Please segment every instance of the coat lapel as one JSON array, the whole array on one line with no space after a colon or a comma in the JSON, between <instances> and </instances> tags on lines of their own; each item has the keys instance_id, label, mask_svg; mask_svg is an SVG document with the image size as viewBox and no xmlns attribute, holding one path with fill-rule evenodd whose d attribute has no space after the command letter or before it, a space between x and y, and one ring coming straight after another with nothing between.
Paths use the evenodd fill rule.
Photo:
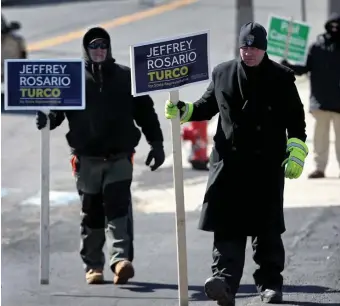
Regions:
<instances>
[{"instance_id":1,"label":"coat lapel","mask_svg":"<svg viewBox=\"0 0 340 306\"><path fill-rule=\"evenodd\" d=\"M247 85L247 77L241 62L240 58L238 61L237 68L237 77L239 90L243 101L246 101L248 96Z\"/></svg>"}]
</instances>

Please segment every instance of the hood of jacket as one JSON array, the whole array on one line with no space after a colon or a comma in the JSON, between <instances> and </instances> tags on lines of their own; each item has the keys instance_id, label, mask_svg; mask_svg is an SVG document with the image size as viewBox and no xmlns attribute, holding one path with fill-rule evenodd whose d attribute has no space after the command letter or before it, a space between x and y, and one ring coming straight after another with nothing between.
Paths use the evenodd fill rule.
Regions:
<instances>
[{"instance_id":1,"label":"hood of jacket","mask_svg":"<svg viewBox=\"0 0 340 306\"><path fill-rule=\"evenodd\" d=\"M325 23L324 28L325 26L325 29L329 34L330 30L330 24L333 22L337 22L340 26L340 14L336 13L332 13L329 17Z\"/></svg>"},{"instance_id":2,"label":"hood of jacket","mask_svg":"<svg viewBox=\"0 0 340 306\"><path fill-rule=\"evenodd\" d=\"M100 27L93 27L86 32L83 38L82 48L83 50L83 57L87 66L92 66L93 64L104 65L109 62L115 62L115 60L112 56L111 41L110 36L106 30ZM98 63L93 63L91 59L88 52L88 48L87 47L92 40L96 39L97 38L102 38L108 41L109 45L108 49L107 56L104 62Z\"/></svg>"},{"instance_id":3,"label":"hood of jacket","mask_svg":"<svg viewBox=\"0 0 340 306\"><path fill-rule=\"evenodd\" d=\"M326 41L327 39L331 41L329 42L333 42L337 45L339 45L340 43L340 14L336 13L332 13L328 19L325 24L326 33L325 37ZM330 24L332 23L335 22L339 25L338 27L338 31L334 32L335 31L331 31L331 27Z\"/></svg>"}]
</instances>

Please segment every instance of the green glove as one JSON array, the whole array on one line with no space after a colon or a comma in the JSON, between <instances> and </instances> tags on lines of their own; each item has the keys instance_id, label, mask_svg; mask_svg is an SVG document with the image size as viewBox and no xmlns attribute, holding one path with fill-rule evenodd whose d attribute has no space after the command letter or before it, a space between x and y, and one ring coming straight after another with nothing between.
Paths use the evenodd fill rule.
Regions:
<instances>
[{"instance_id":1,"label":"green glove","mask_svg":"<svg viewBox=\"0 0 340 306\"><path fill-rule=\"evenodd\" d=\"M193 112L193 108L194 108L192 103L187 103L180 101L176 105L171 102L172 101L167 100L165 106L165 117L168 119L172 119L177 117L178 111L179 109L180 113L180 123L182 124L189 121L191 117Z\"/></svg>"},{"instance_id":2,"label":"green glove","mask_svg":"<svg viewBox=\"0 0 340 306\"><path fill-rule=\"evenodd\" d=\"M296 138L290 138L287 143L287 150L290 154L288 158L283 161L282 166L286 166L285 173L285 177L291 179L296 179L300 177L303 171L305 158L306 158L309 152L308 149L307 145L302 141Z\"/></svg>"}]
</instances>

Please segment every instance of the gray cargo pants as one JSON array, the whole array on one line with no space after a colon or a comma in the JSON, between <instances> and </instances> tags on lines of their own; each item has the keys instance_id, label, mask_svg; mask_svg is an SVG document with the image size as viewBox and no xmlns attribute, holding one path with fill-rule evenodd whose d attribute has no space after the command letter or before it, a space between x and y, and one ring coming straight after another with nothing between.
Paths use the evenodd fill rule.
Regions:
<instances>
[{"instance_id":1,"label":"gray cargo pants","mask_svg":"<svg viewBox=\"0 0 340 306\"><path fill-rule=\"evenodd\" d=\"M110 259L110 266L113 271L116 263L124 259L131 261L133 260L133 223L131 194L130 189L132 180L133 170L132 162L130 157L126 155L121 155L108 158L82 156L78 157L73 166L75 173L77 189L80 196L82 206L81 223L81 245L80 254L83 261L85 270L96 269L103 269L105 262L105 256L103 252L103 248L106 241Z\"/></svg>"}]
</instances>

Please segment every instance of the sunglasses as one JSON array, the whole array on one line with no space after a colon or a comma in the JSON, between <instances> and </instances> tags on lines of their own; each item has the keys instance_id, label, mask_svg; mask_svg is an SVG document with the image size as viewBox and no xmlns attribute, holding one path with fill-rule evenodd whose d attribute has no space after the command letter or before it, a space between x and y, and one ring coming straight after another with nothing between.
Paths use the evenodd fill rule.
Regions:
<instances>
[{"instance_id":1,"label":"sunglasses","mask_svg":"<svg viewBox=\"0 0 340 306\"><path fill-rule=\"evenodd\" d=\"M88 48L91 49L108 49L109 46L107 42L100 41L98 42L93 42L88 45Z\"/></svg>"}]
</instances>

